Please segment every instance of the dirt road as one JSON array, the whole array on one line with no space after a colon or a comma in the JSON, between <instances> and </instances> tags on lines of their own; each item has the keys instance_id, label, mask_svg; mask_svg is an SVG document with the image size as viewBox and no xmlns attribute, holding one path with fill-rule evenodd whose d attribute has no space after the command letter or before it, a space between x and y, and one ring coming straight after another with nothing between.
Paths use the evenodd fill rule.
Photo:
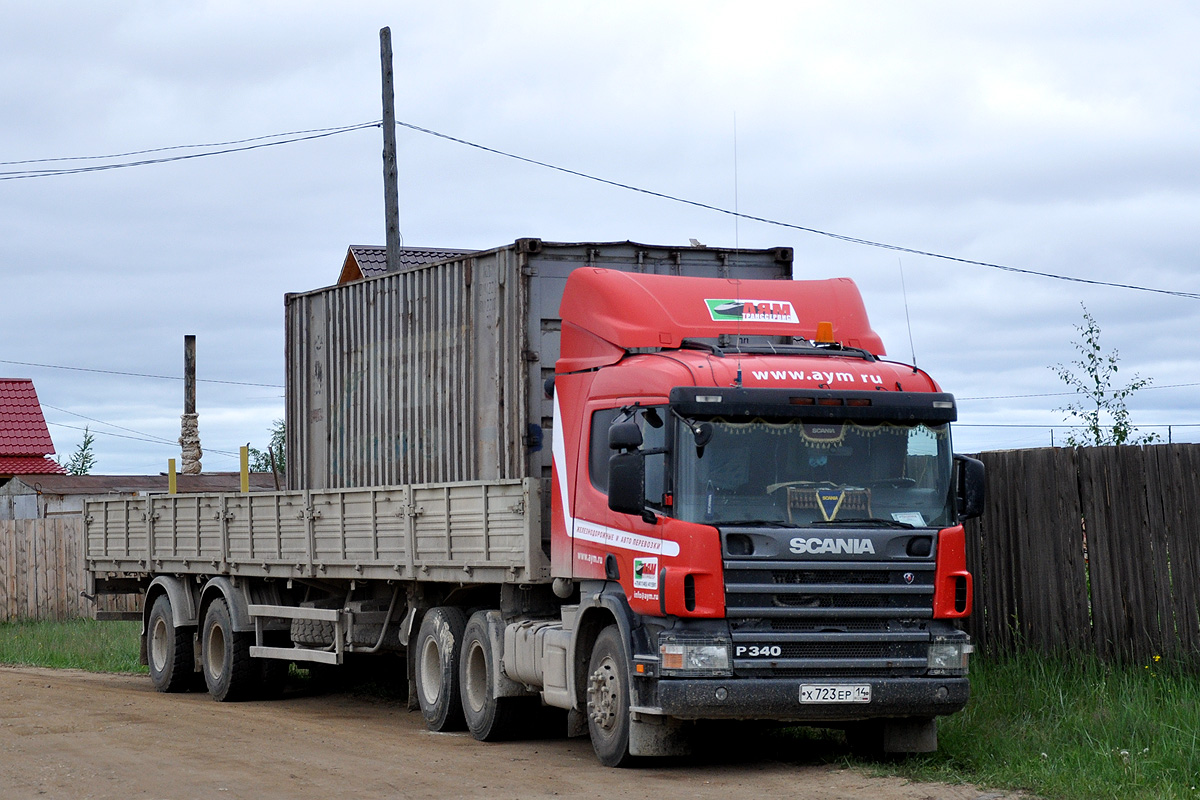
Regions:
<instances>
[{"instance_id":1,"label":"dirt road","mask_svg":"<svg viewBox=\"0 0 1200 800\"><path fill-rule=\"evenodd\" d=\"M776 737L740 741L735 750L720 749L718 757L675 761L645 769L611 770L597 764L587 739L555 739L484 745L463 734L432 734L401 704L340 694L308 696L293 693L273 702L215 704L206 694L160 695L145 677L0 667L0 795L7 800L51 798L132 800L136 798L292 800L299 798L585 798L731 800L794 797L813 799L866 798L873 800L961 800L1010 797L965 786L916 784L825 766Z\"/></svg>"}]
</instances>

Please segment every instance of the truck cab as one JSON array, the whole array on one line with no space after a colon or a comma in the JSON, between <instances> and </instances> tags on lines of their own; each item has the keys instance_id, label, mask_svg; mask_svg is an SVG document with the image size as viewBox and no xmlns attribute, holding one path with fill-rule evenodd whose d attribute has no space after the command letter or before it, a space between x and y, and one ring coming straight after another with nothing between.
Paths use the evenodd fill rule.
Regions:
<instances>
[{"instance_id":1,"label":"truck cab","mask_svg":"<svg viewBox=\"0 0 1200 800\"><path fill-rule=\"evenodd\" d=\"M572 274L562 301L562 353L555 376L552 573L581 587L581 606L608 609L627 649L629 721L594 708L621 704L603 669L587 674L592 742L615 734L614 754L596 750L606 764L661 744L683 721L714 718L769 719L847 726L857 737L892 752L936 749L936 717L960 710L967 701L969 639L954 623L970 614L971 585L961 522L981 510L982 466L952 453L949 424L957 417L954 399L918 368L888 361L852 281L749 281L653 276L592 269Z\"/></svg>"}]
</instances>

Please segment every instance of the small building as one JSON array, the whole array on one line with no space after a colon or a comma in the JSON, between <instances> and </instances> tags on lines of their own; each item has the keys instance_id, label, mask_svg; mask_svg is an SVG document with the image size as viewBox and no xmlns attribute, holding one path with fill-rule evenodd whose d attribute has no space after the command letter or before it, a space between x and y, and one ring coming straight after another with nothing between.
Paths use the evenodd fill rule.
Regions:
<instances>
[{"instance_id":1,"label":"small building","mask_svg":"<svg viewBox=\"0 0 1200 800\"><path fill-rule=\"evenodd\" d=\"M386 274L386 247L374 246L352 245L348 249L337 284L342 284L361 279ZM439 248L401 248L399 252L399 272L419 266L471 254L477 251Z\"/></svg>"},{"instance_id":2,"label":"small building","mask_svg":"<svg viewBox=\"0 0 1200 800\"><path fill-rule=\"evenodd\" d=\"M0 487L17 475L45 475L64 474L65 470L50 457L55 451L32 380L28 379L0 378Z\"/></svg>"},{"instance_id":3,"label":"small building","mask_svg":"<svg viewBox=\"0 0 1200 800\"><path fill-rule=\"evenodd\" d=\"M134 497L168 493L168 475L92 475L40 474L17 476L0 487L0 519L44 519L82 514L84 499L88 497ZM240 472L218 472L193 475L177 475L177 491L181 494L216 492L238 492L240 488ZM250 473L250 491L275 491L275 480L271 473Z\"/></svg>"}]
</instances>

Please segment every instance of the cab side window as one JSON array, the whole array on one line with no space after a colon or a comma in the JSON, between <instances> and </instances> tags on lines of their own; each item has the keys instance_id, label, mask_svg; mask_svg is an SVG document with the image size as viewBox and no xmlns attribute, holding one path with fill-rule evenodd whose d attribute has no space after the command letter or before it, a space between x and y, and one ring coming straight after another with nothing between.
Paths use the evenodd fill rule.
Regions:
<instances>
[{"instance_id":1,"label":"cab side window","mask_svg":"<svg viewBox=\"0 0 1200 800\"><path fill-rule=\"evenodd\" d=\"M609 460L613 453L609 446L609 429L621 414L621 409L602 409L592 415L589 445L589 479L596 489L606 494L608 490L608 470ZM651 407L636 411L632 419L638 424L643 436L642 450L647 451L665 448L667 426L663 424L664 410ZM646 456L646 503L653 508L661 510L666 489L665 466L666 458L663 452Z\"/></svg>"},{"instance_id":2,"label":"cab side window","mask_svg":"<svg viewBox=\"0 0 1200 800\"><path fill-rule=\"evenodd\" d=\"M609 447L609 429L619 414L621 409L604 409L596 412L592 415L589 450L589 474L592 485L601 492L607 494L609 473L608 466L612 452Z\"/></svg>"}]
</instances>

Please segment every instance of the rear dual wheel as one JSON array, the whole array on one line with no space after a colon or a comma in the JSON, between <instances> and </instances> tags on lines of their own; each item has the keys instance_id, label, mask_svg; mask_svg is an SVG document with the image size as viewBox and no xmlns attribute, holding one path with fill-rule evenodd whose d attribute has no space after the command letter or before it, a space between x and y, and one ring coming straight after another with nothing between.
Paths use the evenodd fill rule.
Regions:
<instances>
[{"instance_id":1,"label":"rear dual wheel","mask_svg":"<svg viewBox=\"0 0 1200 800\"><path fill-rule=\"evenodd\" d=\"M461 731L465 725L459 685L460 660L466 621L462 611L456 607L443 606L429 609L424 615L417 637L415 651L415 670L416 691L420 708L429 731Z\"/></svg>"},{"instance_id":2,"label":"rear dual wheel","mask_svg":"<svg viewBox=\"0 0 1200 800\"><path fill-rule=\"evenodd\" d=\"M186 692L197 683L194 668L193 627L175 627L171 603L168 596L164 594L157 598L151 608L147 626L147 651L149 670L152 682L157 690L165 693Z\"/></svg>"},{"instance_id":3,"label":"rear dual wheel","mask_svg":"<svg viewBox=\"0 0 1200 800\"><path fill-rule=\"evenodd\" d=\"M536 697L495 697L494 692L498 667L488 632L488 616L486 610L473 614L465 627L459 671L461 701L467 727L476 739L482 741L498 741L512 738L517 731L522 711L535 709Z\"/></svg>"},{"instance_id":4,"label":"rear dual wheel","mask_svg":"<svg viewBox=\"0 0 1200 800\"><path fill-rule=\"evenodd\" d=\"M202 656L202 670L209 693L216 701L235 701L247 699L261 686L260 678L261 674L260 665L250 655L252 636L247 632L235 632L227 603L222 597L210 603L205 615L201 633Z\"/></svg>"}]
</instances>

